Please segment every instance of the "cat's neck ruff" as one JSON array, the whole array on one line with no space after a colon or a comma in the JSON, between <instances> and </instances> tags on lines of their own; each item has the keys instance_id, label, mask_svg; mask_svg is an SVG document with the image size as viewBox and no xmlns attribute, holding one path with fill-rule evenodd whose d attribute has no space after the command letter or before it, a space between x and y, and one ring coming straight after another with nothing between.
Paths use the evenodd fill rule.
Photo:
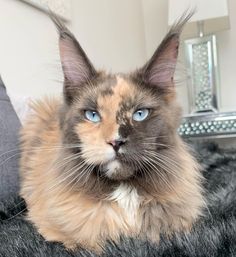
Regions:
<instances>
[{"instance_id":1,"label":"cat's neck ruff","mask_svg":"<svg viewBox=\"0 0 236 257\"><path fill-rule=\"evenodd\" d=\"M117 188L111 193L108 199L117 203L120 208L122 208L127 216L128 222L129 220L130 225L135 225L137 220L138 210L142 201L142 197L138 195L137 189L133 186L127 183L123 182L121 182Z\"/></svg>"}]
</instances>

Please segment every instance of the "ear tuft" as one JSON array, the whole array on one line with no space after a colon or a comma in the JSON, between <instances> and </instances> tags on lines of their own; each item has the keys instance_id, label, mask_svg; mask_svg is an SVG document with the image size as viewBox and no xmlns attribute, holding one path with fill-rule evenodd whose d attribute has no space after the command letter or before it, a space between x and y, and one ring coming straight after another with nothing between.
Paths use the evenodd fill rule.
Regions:
<instances>
[{"instance_id":1,"label":"ear tuft","mask_svg":"<svg viewBox=\"0 0 236 257\"><path fill-rule=\"evenodd\" d=\"M50 16L56 27L58 31L59 35L59 48L61 61L65 79L64 86L64 91L67 99L71 100L73 98L75 89L91 81L92 78L96 76L96 71L92 64L86 55L84 51L74 36L62 22L54 13L50 12Z\"/></svg>"},{"instance_id":2,"label":"ear tuft","mask_svg":"<svg viewBox=\"0 0 236 257\"><path fill-rule=\"evenodd\" d=\"M173 85L173 79L175 71L177 61L180 35L186 22L191 18L194 13L194 9L192 12L187 11L183 14L181 18L173 25L151 58L146 64L139 72L141 75L145 83L154 85L159 86Z\"/></svg>"},{"instance_id":3,"label":"ear tuft","mask_svg":"<svg viewBox=\"0 0 236 257\"><path fill-rule=\"evenodd\" d=\"M63 37L64 34L69 33L70 35L70 32L64 24L57 15L50 10L48 12L51 19L55 25L57 29L60 36L61 37Z\"/></svg>"}]
</instances>

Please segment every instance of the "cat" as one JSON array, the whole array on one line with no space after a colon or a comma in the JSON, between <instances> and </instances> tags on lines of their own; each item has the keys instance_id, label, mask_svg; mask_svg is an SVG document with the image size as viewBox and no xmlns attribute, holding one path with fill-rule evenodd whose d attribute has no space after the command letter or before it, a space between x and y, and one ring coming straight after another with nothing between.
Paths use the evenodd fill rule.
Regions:
<instances>
[{"instance_id":1,"label":"cat","mask_svg":"<svg viewBox=\"0 0 236 257\"><path fill-rule=\"evenodd\" d=\"M198 164L177 132L181 117L181 109L176 99L176 92L173 80L178 53L180 35L184 25L192 14L182 16L170 30L149 61L141 68L128 74L109 74L103 71L97 71L74 36L56 16L51 15L59 33L59 48L64 77L63 98L46 98L33 103L33 113L21 130L21 146L22 154L20 163L21 187L20 193L27 203L28 219L35 225L39 232L46 240L61 242L68 248L80 247L98 252L102 251L108 239L118 243L121 235L146 239L158 244L160 233L169 236L178 231L190 231L193 224L202 214L204 206L201 171Z\"/></svg>"}]
</instances>

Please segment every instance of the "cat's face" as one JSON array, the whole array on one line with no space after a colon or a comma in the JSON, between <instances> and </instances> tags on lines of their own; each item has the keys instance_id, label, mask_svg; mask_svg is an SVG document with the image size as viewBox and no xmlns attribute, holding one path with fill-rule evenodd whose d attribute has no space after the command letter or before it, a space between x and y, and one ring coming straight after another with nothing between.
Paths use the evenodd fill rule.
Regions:
<instances>
[{"instance_id":1,"label":"cat's face","mask_svg":"<svg viewBox=\"0 0 236 257\"><path fill-rule=\"evenodd\" d=\"M125 179L134 175L139 169L143 158L148 158L148 152L163 148L165 144L170 145L173 136L175 132L179 115L179 109L173 101L174 96L169 93L168 97L152 87L145 87L137 84L134 79L120 75L108 76L103 75L103 79L93 82L94 87L88 86L78 92L78 96L71 106L67 116L70 121L68 124L74 124L69 126L65 132L68 138L67 143L74 143L74 141L68 141L72 138L71 134L78 137L82 156L88 164L100 166L101 175L106 176L112 179Z\"/></svg>"},{"instance_id":2,"label":"cat's face","mask_svg":"<svg viewBox=\"0 0 236 257\"><path fill-rule=\"evenodd\" d=\"M97 72L74 37L63 25L56 21L60 34L60 51L65 80L64 87L65 104L61 120L64 144L78 144L80 156L87 165L96 169L100 176L115 180L123 180L138 176L141 171L153 169L153 163L149 158L158 158L154 152L168 149L174 146L180 117L180 109L175 100L175 91L173 79L178 50L179 36L184 21L179 22L168 34L151 59L144 67L130 74L123 74L113 75Z\"/></svg>"}]
</instances>

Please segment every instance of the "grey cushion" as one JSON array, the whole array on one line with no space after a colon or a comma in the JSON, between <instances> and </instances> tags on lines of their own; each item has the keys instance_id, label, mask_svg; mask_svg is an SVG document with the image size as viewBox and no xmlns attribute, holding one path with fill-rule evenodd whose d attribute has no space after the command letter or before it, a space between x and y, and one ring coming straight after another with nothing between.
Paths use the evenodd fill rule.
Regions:
<instances>
[{"instance_id":1,"label":"grey cushion","mask_svg":"<svg viewBox=\"0 0 236 257\"><path fill-rule=\"evenodd\" d=\"M7 198L18 194L19 186L18 164L19 156L18 133L20 126L20 122L15 112L8 96L6 92L6 89L0 77L0 201Z\"/></svg>"}]
</instances>

